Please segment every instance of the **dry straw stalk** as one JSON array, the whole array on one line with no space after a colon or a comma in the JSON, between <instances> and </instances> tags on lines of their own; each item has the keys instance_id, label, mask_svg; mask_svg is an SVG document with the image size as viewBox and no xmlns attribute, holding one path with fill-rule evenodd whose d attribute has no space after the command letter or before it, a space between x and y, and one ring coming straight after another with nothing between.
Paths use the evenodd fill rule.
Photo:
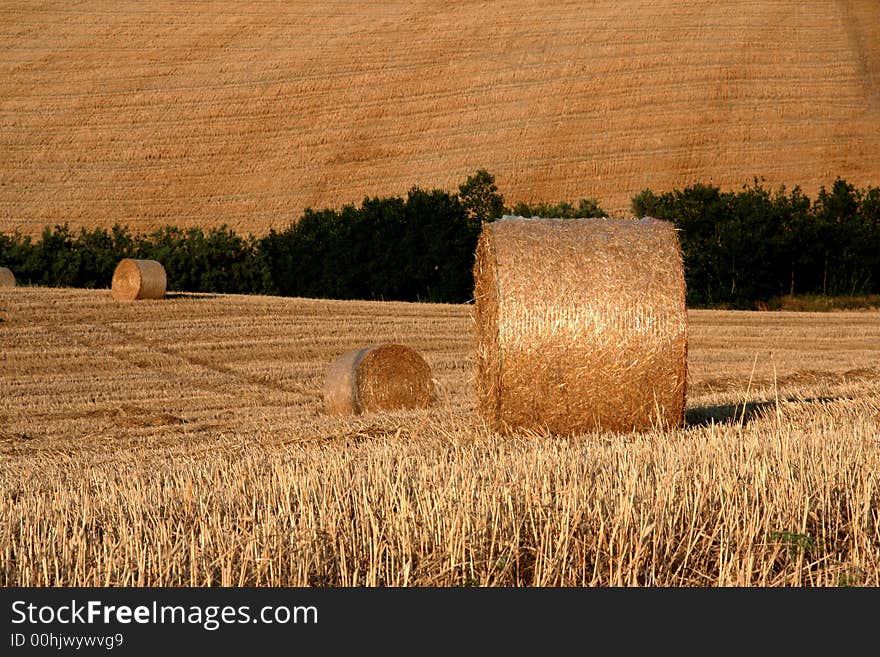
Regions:
<instances>
[{"instance_id":1,"label":"dry straw stalk","mask_svg":"<svg viewBox=\"0 0 880 657\"><path fill-rule=\"evenodd\" d=\"M432 403L434 396L432 373L429 366L418 352L403 345L392 343L383 343L342 353L328 368L324 386L324 404L326 413L340 415L354 415L369 412L409 409L426 408Z\"/></svg>"},{"instance_id":2,"label":"dry straw stalk","mask_svg":"<svg viewBox=\"0 0 880 657\"><path fill-rule=\"evenodd\" d=\"M151 260L125 258L120 261L115 270L112 279L111 291L113 298L120 300L155 299L161 299L165 297L167 281L165 270L161 263Z\"/></svg>"},{"instance_id":3,"label":"dry straw stalk","mask_svg":"<svg viewBox=\"0 0 880 657\"><path fill-rule=\"evenodd\" d=\"M475 287L476 391L479 411L491 429L501 432L524 429L567 435L596 430L613 431L645 430L655 425L676 426L683 423L687 367L687 320L683 263L677 234L672 224L652 219L506 219L485 224L478 241L474 269Z\"/></svg>"},{"instance_id":4,"label":"dry straw stalk","mask_svg":"<svg viewBox=\"0 0 880 657\"><path fill-rule=\"evenodd\" d=\"M0 288L9 287L16 287L16 280L14 275L11 270L5 267L0 267Z\"/></svg>"}]
</instances>

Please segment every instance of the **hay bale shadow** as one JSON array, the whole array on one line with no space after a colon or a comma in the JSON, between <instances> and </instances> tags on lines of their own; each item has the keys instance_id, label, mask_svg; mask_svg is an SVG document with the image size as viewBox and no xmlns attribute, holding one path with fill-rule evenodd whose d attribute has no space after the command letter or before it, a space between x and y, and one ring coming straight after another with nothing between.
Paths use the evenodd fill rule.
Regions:
<instances>
[{"instance_id":1,"label":"hay bale shadow","mask_svg":"<svg viewBox=\"0 0 880 657\"><path fill-rule=\"evenodd\" d=\"M685 414L685 427L694 427L707 426L713 424L747 424L757 419L774 408L776 404L775 400L748 402L744 404L730 404L695 407L687 410ZM788 397L779 402L792 403L825 403L852 399L848 397L822 397L808 398Z\"/></svg>"},{"instance_id":2,"label":"hay bale shadow","mask_svg":"<svg viewBox=\"0 0 880 657\"><path fill-rule=\"evenodd\" d=\"M685 411L685 424L689 427L707 426L713 424L732 424L741 422L748 423L754 420L762 413L775 406L775 401L763 401L759 402L749 402L745 404L731 404L695 407Z\"/></svg>"},{"instance_id":3,"label":"hay bale shadow","mask_svg":"<svg viewBox=\"0 0 880 657\"><path fill-rule=\"evenodd\" d=\"M178 292L167 292L165 295L167 299L199 299L203 300L219 298L220 295L215 293Z\"/></svg>"}]
</instances>

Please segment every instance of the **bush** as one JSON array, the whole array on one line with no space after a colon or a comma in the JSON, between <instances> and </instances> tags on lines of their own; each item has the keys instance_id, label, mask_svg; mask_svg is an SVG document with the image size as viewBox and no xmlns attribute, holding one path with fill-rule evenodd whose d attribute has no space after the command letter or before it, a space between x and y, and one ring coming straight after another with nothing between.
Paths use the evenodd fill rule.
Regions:
<instances>
[{"instance_id":1,"label":"bush","mask_svg":"<svg viewBox=\"0 0 880 657\"><path fill-rule=\"evenodd\" d=\"M692 306L720 306L746 308L785 295L857 296L880 292L880 189L860 190L838 178L829 193L822 187L814 204L796 187L789 192L784 186L771 193L757 178L738 192L722 192L718 187L701 184L660 194L645 189L631 200L635 214L670 220L679 227L688 289L688 303Z\"/></svg>"},{"instance_id":2,"label":"bush","mask_svg":"<svg viewBox=\"0 0 880 657\"><path fill-rule=\"evenodd\" d=\"M171 291L272 294L289 296L461 303L471 299L473 258L481 225L505 214L567 218L608 216L595 200L581 199L576 207L567 202L523 204L506 209L492 175L482 168L460 185L458 193L412 187L405 197L365 197L360 206L348 205L339 209L305 210L300 219L281 232L271 231L260 239L241 237L226 226L207 230L166 226L147 235L133 235L123 226L74 232L66 224L46 227L38 241L17 233L0 236L0 263L13 271L19 284L109 288L115 267L123 257L155 259L165 266ZM822 186L814 203L799 188L768 190L758 178L735 193L702 183L658 194L647 188L631 199L634 214L670 220L679 227L690 306L739 308L829 304L828 298L868 299L880 292L880 188L859 189L838 177L828 191ZM839 301L847 307L859 301Z\"/></svg>"},{"instance_id":3,"label":"bush","mask_svg":"<svg viewBox=\"0 0 880 657\"><path fill-rule=\"evenodd\" d=\"M554 204L545 203L529 204L522 202L512 207L507 213L512 215L526 217L563 218L596 218L608 216L606 212L601 208L596 200L583 198L578 203L576 207L565 201Z\"/></svg>"}]
</instances>

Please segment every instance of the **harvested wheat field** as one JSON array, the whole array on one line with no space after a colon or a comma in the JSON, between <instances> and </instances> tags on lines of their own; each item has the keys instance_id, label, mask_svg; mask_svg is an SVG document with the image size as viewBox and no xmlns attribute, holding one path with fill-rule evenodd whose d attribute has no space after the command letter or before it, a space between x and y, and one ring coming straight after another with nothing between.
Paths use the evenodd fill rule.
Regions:
<instances>
[{"instance_id":1,"label":"harvested wheat field","mask_svg":"<svg viewBox=\"0 0 880 657\"><path fill-rule=\"evenodd\" d=\"M226 224L240 233L261 234L290 225L305 208L341 207L369 196L401 195L414 186L452 191L478 168L489 169L508 203L596 199L609 214L627 214L632 197L647 187L660 192L702 181L735 190L763 175L769 187L799 185L811 197L839 176L858 187L876 184L880 171L880 5L872 0L803 3L797 0L749 0L721 3L710 0L567 0L544 4L526 0L367 2L348 0L153 2L15 2L0 0L0 231L38 235L44 225L108 227L117 222L140 232L164 225L212 227Z\"/></svg>"},{"instance_id":2,"label":"harvested wheat field","mask_svg":"<svg viewBox=\"0 0 880 657\"><path fill-rule=\"evenodd\" d=\"M166 299L119 304L108 291L18 287L0 291L0 585L441 586L880 586L880 312L801 313L689 311L688 394L684 427L638 433L589 433L560 438L528 432L502 436L488 432L476 418L471 306L338 301L170 293ZM328 415L321 410L325 367L339 355L364 344L400 343L419 351L432 370L438 400L430 408L348 416Z\"/></svg>"}]
</instances>

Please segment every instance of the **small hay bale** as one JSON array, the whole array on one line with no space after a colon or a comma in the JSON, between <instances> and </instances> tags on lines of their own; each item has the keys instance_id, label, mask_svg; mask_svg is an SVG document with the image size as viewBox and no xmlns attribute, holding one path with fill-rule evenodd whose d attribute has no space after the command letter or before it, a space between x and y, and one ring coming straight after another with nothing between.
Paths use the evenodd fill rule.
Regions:
<instances>
[{"instance_id":1,"label":"small hay bale","mask_svg":"<svg viewBox=\"0 0 880 657\"><path fill-rule=\"evenodd\" d=\"M0 288L11 287L16 287L16 280L14 275L10 269L4 267L0 267Z\"/></svg>"},{"instance_id":2,"label":"small hay bale","mask_svg":"<svg viewBox=\"0 0 880 657\"><path fill-rule=\"evenodd\" d=\"M476 370L475 383L478 411L492 430L503 434L523 429L565 435L594 431L643 431L655 425L680 426L684 419L687 366L687 319L683 262L677 233L671 223L654 219L563 219L507 217L484 225L476 248L474 271Z\"/></svg>"},{"instance_id":3,"label":"small hay bale","mask_svg":"<svg viewBox=\"0 0 880 657\"><path fill-rule=\"evenodd\" d=\"M113 298L120 300L155 299L161 299L165 297L167 280L165 270L161 263L151 260L125 258L120 261L114 272L112 280L111 291Z\"/></svg>"},{"instance_id":4,"label":"small hay bale","mask_svg":"<svg viewBox=\"0 0 880 657\"><path fill-rule=\"evenodd\" d=\"M339 356L328 368L324 385L324 407L327 414L342 415L356 415L362 413L393 410L426 408L433 402L434 390L431 370L421 355L411 348L396 343L384 343L350 351Z\"/></svg>"}]
</instances>

